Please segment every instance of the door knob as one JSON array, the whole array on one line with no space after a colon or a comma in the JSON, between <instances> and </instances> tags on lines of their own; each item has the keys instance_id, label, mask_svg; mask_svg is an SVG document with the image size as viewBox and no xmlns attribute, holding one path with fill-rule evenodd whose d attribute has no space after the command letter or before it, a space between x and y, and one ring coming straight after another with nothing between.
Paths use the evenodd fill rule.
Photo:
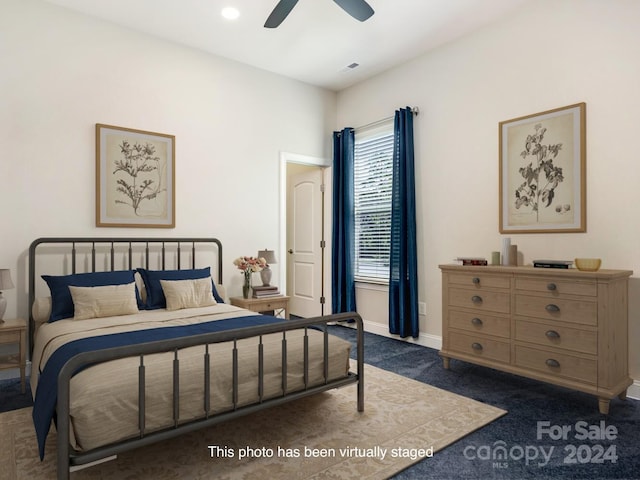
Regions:
<instances>
[{"instance_id":1,"label":"door knob","mask_svg":"<svg viewBox=\"0 0 640 480\"><path fill-rule=\"evenodd\" d=\"M288 253L291 254L293 254L293 249L288 249Z\"/></svg>"}]
</instances>

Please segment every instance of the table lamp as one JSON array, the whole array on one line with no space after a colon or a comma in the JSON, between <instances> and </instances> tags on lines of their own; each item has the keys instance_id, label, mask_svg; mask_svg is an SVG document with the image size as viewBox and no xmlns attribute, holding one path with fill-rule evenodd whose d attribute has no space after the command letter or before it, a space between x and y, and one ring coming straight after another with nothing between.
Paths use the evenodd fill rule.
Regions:
<instances>
[{"instance_id":1,"label":"table lamp","mask_svg":"<svg viewBox=\"0 0 640 480\"><path fill-rule=\"evenodd\" d=\"M3 317L6 310L7 303L6 299L2 296L2 291L5 290L14 288L9 269L0 269L0 323L3 323Z\"/></svg>"},{"instance_id":2,"label":"table lamp","mask_svg":"<svg viewBox=\"0 0 640 480\"><path fill-rule=\"evenodd\" d=\"M269 265L277 263L274 251L266 249L264 250L258 251L258 258L264 258L267 263L266 267L262 269L260 273L263 286L269 286L272 276L272 272Z\"/></svg>"}]
</instances>

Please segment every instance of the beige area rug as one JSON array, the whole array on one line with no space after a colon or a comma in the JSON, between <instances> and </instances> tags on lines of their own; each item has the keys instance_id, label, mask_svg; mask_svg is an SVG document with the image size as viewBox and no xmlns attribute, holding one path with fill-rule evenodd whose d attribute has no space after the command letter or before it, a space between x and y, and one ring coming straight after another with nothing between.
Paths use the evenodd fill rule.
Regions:
<instances>
[{"instance_id":1,"label":"beige area rug","mask_svg":"<svg viewBox=\"0 0 640 480\"><path fill-rule=\"evenodd\" d=\"M357 413L355 385L323 393L170 440L122 454L115 460L72 473L71 479L134 479L138 480L177 479L386 479L422 459L415 456L421 448L429 456L430 448L435 452L504 415L505 411L383 370L367 365L365 369L365 412ZM31 407L0 414L0 479L55 479L56 464L54 428L48 439L45 459L42 463L38 457L36 440L31 420ZM241 453L248 455L240 460Z\"/></svg>"}]
</instances>

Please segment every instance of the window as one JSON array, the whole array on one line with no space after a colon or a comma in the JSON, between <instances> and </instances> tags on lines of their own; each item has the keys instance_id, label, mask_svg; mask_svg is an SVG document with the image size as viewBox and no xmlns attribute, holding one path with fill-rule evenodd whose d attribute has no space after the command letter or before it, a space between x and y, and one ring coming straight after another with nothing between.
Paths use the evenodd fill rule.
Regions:
<instances>
[{"instance_id":1,"label":"window","mask_svg":"<svg viewBox=\"0 0 640 480\"><path fill-rule=\"evenodd\" d=\"M370 128L355 130L354 198L355 220L355 281L373 283L388 283L391 215L392 175L393 143L393 118Z\"/></svg>"}]
</instances>

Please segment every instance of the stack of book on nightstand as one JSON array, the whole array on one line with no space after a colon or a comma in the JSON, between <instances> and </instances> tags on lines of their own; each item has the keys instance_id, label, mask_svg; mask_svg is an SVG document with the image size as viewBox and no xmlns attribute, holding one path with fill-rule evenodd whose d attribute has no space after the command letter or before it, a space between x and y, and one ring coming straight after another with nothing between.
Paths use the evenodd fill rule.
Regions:
<instances>
[{"instance_id":1,"label":"stack of book on nightstand","mask_svg":"<svg viewBox=\"0 0 640 480\"><path fill-rule=\"evenodd\" d=\"M262 285L264 286L259 286L253 287L253 298L262 298L275 296L279 296L280 294L278 287L270 285L266 286Z\"/></svg>"}]
</instances>

